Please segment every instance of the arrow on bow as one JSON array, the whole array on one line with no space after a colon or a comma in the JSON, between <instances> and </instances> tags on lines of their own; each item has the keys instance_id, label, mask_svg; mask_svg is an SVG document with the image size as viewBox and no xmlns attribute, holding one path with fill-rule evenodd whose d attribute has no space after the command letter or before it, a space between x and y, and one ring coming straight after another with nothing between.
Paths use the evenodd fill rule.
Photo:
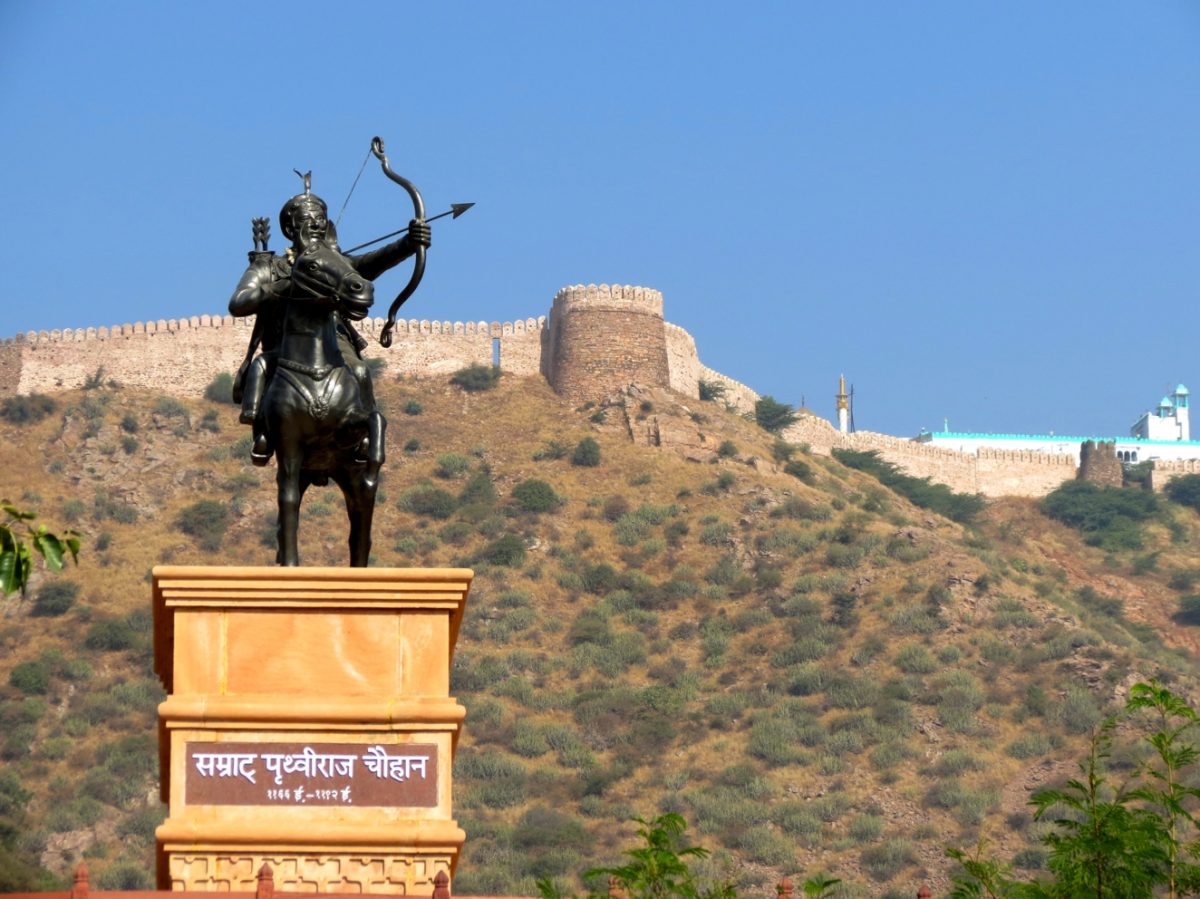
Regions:
<instances>
[{"instance_id":1,"label":"arrow on bow","mask_svg":"<svg viewBox=\"0 0 1200 899\"><path fill-rule=\"evenodd\" d=\"M474 203L451 204L450 209L427 219L427 223L432 222L447 216L452 216L452 220L457 218L475 205ZM347 255L393 237L399 236L409 230L409 225L405 227L363 243L344 251Z\"/></svg>"}]
</instances>

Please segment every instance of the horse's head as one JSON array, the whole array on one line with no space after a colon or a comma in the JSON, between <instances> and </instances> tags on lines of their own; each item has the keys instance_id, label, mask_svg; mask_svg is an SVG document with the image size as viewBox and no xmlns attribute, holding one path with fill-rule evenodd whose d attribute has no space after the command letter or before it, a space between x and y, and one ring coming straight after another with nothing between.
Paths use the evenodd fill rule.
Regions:
<instances>
[{"instance_id":1,"label":"horse's head","mask_svg":"<svg viewBox=\"0 0 1200 899\"><path fill-rule=\"evenodd\" d=\"M354 269L347 258L329 244L318 241L310 244L299 254L292 267L291 280L299 295L314 298L337 298L339 310L349 319L359 320L365 317L373 302L373 284Z\"/></svg>"}]
</instances>

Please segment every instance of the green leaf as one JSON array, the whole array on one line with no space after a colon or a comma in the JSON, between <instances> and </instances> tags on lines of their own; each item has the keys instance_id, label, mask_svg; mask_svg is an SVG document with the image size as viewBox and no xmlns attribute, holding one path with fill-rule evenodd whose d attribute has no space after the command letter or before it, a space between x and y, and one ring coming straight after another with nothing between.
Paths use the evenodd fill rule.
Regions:
<instances>
[{"instance_id":1,"label":"green leaf","mask_svg":"<svg viewBox=\"0 0 1200 899\"><path fill-rule=\"evenodd\" d=\"M23 543L17 542L13 550L0 553L0 590L5 596L18 591L23 592L32 569L32 562L30 552L27 546Z\"/></svg>"},{"instance_id":2,"label":"green leaf","mask_svg":"<svg viewBox=\"0 0 1200 899\"><path fill-rule=\"evenodd\" d=\"M32 520L37 518L36 514L21 510L6 500L0 501L0 507L12 518L16 520Z\"/></svg>"},{"instance_id":3,"label":"green leaf","mask_svg":"<svg viewBox=\"0 0 1200 899\"><path fill-rule=\"evenodd\" d=\"M0 594L6 596L20 589L21 585L16 577L16 562L17 554L15 550L5 547L0 553Z\"/></svg>"},{"instance_id":4,"label":"green leaf","mask_svg":"<svg viewBox=\"0 0 1200 899\"><path fill-rule=\"evenodd\" d=\"M50 568L55 571L61 570L63 566L63 545L57 536L40 529L32 537L34 549L41 554Z\"/></svg>"}]
</instances>

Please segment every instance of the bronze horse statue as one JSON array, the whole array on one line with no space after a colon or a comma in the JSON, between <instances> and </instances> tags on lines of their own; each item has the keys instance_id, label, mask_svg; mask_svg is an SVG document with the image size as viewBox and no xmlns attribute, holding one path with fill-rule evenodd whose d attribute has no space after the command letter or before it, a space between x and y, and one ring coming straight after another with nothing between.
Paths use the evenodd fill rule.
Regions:
<instances>
[{"instance_id":1,"label":"bronze horse statue","mask_svg":"<svg viewBox=\"0 0 1200 899\"><path fill-rule=\"evenodd\" d=\"M383 460L383 417L373 414L373 398L365 397L339 346L337 334L338 316L357 321L365 317L374 299L373 283L359 274L336 248L320 240L307 246L294 261L283 296L282 339L270 382L263 399L262 413L277 463L278 509L278 565L299 565L297 541L301 500L310 485L326 486L331 479L343 490L350 527L349 543L351 567L367 567L371 546L371 530L380 466Z\"/></svg>"}]
</instances>

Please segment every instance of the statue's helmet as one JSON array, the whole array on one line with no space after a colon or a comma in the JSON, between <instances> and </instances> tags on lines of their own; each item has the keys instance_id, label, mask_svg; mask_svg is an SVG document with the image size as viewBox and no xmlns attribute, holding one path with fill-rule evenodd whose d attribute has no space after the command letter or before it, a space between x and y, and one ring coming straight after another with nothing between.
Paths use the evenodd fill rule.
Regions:
<instances>
[{"instance_id":1,"label":"statue's helmet","mask_svg":"<svg viewBox=\"0 0 1200 899\"><path fill-rule=\"evenodd\" d=\"M281 231L287 239L295 242L300 234L305 223L316 221L320 222L320 229L324 232L328 225L327 220L328 209L326 203L319 197L306 190L305 193L294 196L285 203L280 212L279 218Z\"/></svg>"}]
</instances>

